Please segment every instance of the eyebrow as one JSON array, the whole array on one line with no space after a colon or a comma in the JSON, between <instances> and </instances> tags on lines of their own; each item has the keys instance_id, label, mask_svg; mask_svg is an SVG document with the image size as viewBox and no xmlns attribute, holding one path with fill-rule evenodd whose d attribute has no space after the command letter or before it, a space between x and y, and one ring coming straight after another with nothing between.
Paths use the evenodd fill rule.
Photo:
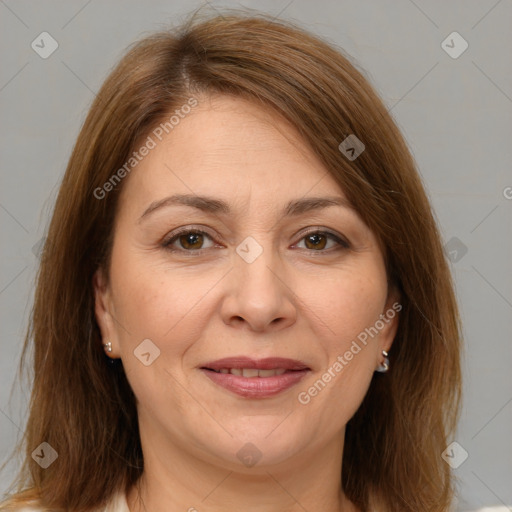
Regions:
<instances>
[{"instance_id":1,"label":"eyebrow","mask_svg":"<svg viewBox=\"0 0 512 512\"><path fill-rule=\"evenodd\" d=\"M177 194L154 202L147 208L139 219L139 222L146 218L155 211L165 207L183 205L195 208L201 211L208 213L229 215L231 212L231 208L225 201L211 197L186 194ZM309 212L334 206L340 206L348 209L355 210L346 199L338 196L331 196L329 197L310 197L293 200L287 203L282 212L282 216L297 216Z\"/></svg>"}]
</instances>

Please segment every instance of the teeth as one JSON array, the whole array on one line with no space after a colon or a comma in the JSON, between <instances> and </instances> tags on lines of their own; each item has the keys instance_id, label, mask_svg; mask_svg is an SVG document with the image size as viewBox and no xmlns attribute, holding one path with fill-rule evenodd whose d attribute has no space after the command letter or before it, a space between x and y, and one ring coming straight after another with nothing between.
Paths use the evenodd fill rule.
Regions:
<instances>
[{"instance_id":1,"label":"teeth","mask_svg":"<svg viewBox=\"0 0 512 512\"><path fill-rule=\"evenodd\" d=\"M226 374L231 373L232 375L241 376L248 378L259 377L270 377L283 374L287 371L284 369L268 369L264 370L260 369L243 369L233 368L231 369L225 368L219 370L219 373Z\"/></svg>"},{"instance_id":2,"label":"teeth","mask_svg":"<svg viewBox=\"0 0 512 512\"><path fill-rule=\"evenodd\" d=\"M284 369L277 369L273 370L259 370L259 376L262 377L266 377L276 375L281 375L285 373L287 371ZM274 372L272 373L269 372Z\"/></svg>"},{"instance_id":3,"label":"teeth","mask_svg":"<svg viewBox=\"0 0 512 512\"><path fill-rule=\"evenodd\" d=\"M258 370L258 375L261 377L270 377L276 375L278 375L277 371L282 371L280 370L271 369L269 370ZM285 371L283 370L282 370L283 372Z\"/></svg>"},{"instance_id":4,"label":"teeth","mask_svg":"<svg viewBox=\"0 0 512 512\"><path fill-rule=\"evenodd\" d=\"M258 369L243 369L242 372L242 376L245 377L258 377L259 371Z\"/></svg>"}]
</instances>

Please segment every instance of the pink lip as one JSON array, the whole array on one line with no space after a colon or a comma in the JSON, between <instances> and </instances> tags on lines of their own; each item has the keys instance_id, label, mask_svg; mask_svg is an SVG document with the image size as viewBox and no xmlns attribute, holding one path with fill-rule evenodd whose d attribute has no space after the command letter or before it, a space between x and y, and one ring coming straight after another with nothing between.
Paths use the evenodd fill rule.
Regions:
<instances>
[{"instance_id":1,"label":"pink lip","mask_svg":"<svg viewBox=\"0 0 512 512\"><path fill-rule=\"evenodd\" d=\"M274 396L286 390L300 381L310 371L309 367L300 361L284 358L267 358L258 360L242 356L219 359L202 365L201 371L216 384L240 396L247 398L265 398ZM285 374L268 377L246 377L215 372L223 368L252 369L286 369Z\"/></svg>"},{"instance_id":2,"label":"pink lip","mask_svg":"<svg viewBox=\"0 0 512 512\"><path fill-rule=\"evenodd\" d=\"M228 374L217 373L213 371L201 368L202 372L215 383L234 393L246 398L267 398L278 394L289 388L300 381L310 370L306 369L293 371L288 369L285 374L268 377L245 377Z\"/></svg>"}]
</instances>

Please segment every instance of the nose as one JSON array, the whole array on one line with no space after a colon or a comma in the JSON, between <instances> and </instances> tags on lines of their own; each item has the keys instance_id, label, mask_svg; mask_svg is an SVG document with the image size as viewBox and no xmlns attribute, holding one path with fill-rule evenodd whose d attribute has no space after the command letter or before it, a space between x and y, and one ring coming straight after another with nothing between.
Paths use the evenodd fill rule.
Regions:
<instances>
[{"instance_id":1,"label":"nose","mask_svg":"<svg viewBox=\"0 0 512 512\"><path fill-rule=\"evenodd\" d=\"M228 289L221 308L221 313L224 323L232 327L243 328L258 332L281 330L295 323L297 314L296 301L296 296L293 291L293 284L287 280L286 273L278 258L273 256L270 249L265 249L254 261L248 262L237 254L235 258L234 268L229 274L229 280Z\"/></svg>"}]
</instances>

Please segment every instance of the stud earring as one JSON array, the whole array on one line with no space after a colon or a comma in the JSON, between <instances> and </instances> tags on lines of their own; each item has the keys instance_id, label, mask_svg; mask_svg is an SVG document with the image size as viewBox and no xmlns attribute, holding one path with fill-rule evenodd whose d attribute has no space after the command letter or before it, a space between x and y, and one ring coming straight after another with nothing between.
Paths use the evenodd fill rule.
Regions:
<instances>
[{"instance_id":1,"label":"stud earring","mask_svg":"<svg viewBox=\"0 0 512 512\"><path fill-rule=\"evenodd\" d=\"M377 371L383 373L388 371L389 369L389 364L388 353L384 350L383 349L382 354L384 357L384 362L379 365L376 370Z\"/></svg>"},{"instance_id":2,"label":"stud earring","mask_svg":"<svg viewBox=\"0 0 512 512\"><path fill-rule=\"evenodd\" d=\"M108 352L112 352L112 343L109 341L102 346L104 346L106 351Z\"/></svg>"}]
</instances>

